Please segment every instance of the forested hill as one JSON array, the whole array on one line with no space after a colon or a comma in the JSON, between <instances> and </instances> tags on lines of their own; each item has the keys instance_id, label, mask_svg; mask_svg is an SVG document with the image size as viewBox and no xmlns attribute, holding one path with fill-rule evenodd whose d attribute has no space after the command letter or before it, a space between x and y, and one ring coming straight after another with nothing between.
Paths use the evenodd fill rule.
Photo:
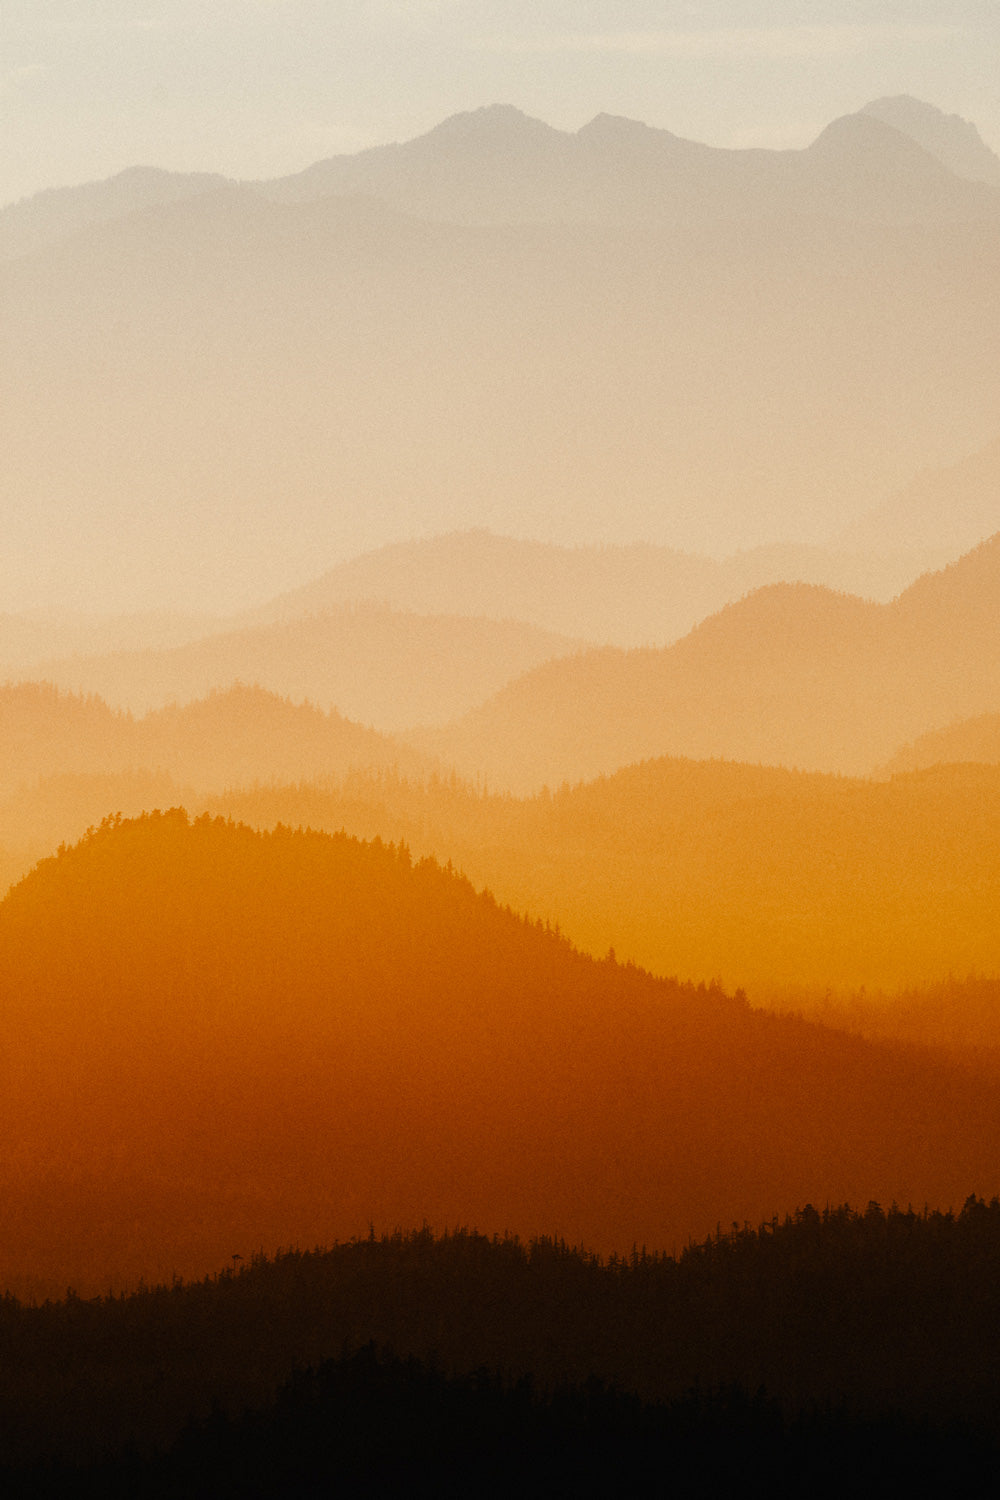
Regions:
<instances>
[{"instance_id":1,"label":"forested hill","mask_svg":"<svg viewBox=\"0 0 1000 1500\"><path fill-rule=\"evenodd\" d=\"M43 862L0 904L0 989L6 998L0 1125L6 1145L1 1184L9 1210L0 1230L0 1259L8 1285L36 1291L103 1289L131 1278L198 1273L234 1254L425 1222L534 1233L551 1230L610 1251L639 1242L668 1248L729 1219L758 1221L795 1202L874 1198L946 1206L997 1187L1000 1091L953 1068L791 1019L760 1014L716 988L659 980L629 965L582 956L555 932L516 917L450 871L396 847L280 828L269 834L177 811L104 824L79 845Z\"/></svg>"},{"instance_id":2,"label":"forested hill","mask_svg":"<svg viewBox=\"0 0 1000 1500\"><path fill-rule=\"evenodd\" d=\"M173 704L139 718L112 709L101 697L60 691L48 681L0 685L0 717L5 731L0 745L0 791L9 794L46 776L106 775L143 769L168 773L185 785L220 788L257 781L292 780L342 773L353 767L394 767L418 774L431 763L407 746L332 711L326 712L308 702L293 702L263 689L228 679L233 685L183 705Z\"/></svg>"}]
</instances>

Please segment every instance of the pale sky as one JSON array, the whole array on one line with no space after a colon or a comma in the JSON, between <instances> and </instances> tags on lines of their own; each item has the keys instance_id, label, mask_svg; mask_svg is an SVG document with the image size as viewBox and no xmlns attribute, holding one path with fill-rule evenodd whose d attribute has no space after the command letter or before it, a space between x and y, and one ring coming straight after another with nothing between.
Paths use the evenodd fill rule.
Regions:
<instances>
[{"instance_id":1,"label":"pale sky","mask_svg":"<svg viewBox=\"0 0 1000 1500\"><path fill-rule=\"evenodd\" d=\"M1000 5L997 0L908 0L875 4L851 0L698 0L311 0L0 0L0 204L47 187L95 180L137 163L255 178L295 171L322 157L419 134L454 112L496 102L510 103L561 128L575 129L603 110L719 145L804 146L832 119L884 94L909 93L973 121L989 145L1000 149Z\"/></svg>"}]
</instances>

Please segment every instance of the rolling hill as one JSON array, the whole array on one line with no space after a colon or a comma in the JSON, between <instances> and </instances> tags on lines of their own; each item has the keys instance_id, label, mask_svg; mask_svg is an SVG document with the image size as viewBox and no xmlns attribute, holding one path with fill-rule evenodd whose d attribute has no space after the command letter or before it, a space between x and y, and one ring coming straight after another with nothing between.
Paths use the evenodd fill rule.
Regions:
<instances>
[{"instance_id":1,"label":"rolling hill","mask_svg":"<svg viewBox=\"0 0 1000 1500\"><path fill-rule=\"evenodd\" d=\"M1000 701L1000 532L949 567L922 577L890 604L879 605L807 585L777 585L762 589L704 621L684 639L663 650L595 651L536 669L448 729L417 733L413 741L467 775L485 775L493 785L521 790L588 778L650 756L715 757L859 774L885 761L901 742L945 722L990 710Z\"/></svg>"},{"instance_id":2,"label":"rolling hill","mask_svg":"<svg viewBox=\"0 0 1000 1500\"><path fill-rule=\"evenodd\" d=\"M880 767L881 774L889 775L925 769L941 764L977 762L991 764L1000 763L1000 713L991 713L960 721L942 729L925 733L901 748Z\"/></svg>"},{"instance_id":3,"label":"rolling hill","mask_svg":"<svg viewBox=\"0 0 1000 1500\"><path fill-rule=\"evenodd\" d=\"M392 777L352 777L337 785L247 790L194 804L266 828L279 822L395 840L454 864L518 909L558 921L573 941L599 956L610 949L657 972L745 986L755 1003L786 987L886 990L941 982L949 975L997 974L1000 774L994 766L948 766L879 782L716 761L701 762L667 759L638 764L593 782L528 799L482 793L445 778L419 785ZM65 838L87 824L63 824Z\"/></svg>"},{"instance_id":4,"label":"rolling hill","mask_svg":"<svg viewBox=\"0 0 1000 1500\"><path fill-rule=\"evenodd\" d=\"M255 620L282 620L360 600L379 601L397 610L511 618L599 644L630 646L671 643L712 613L764 583L803 580L887 601L931 565L922 554L854 555L803 546L760 548L720 560L642 543L625 546L565 546L500 536L480 528L383 547L338 565L309 584L283 595L252 613Z\"/></svg>"},{"instance_id":5,"label":"rolling hill","mask_svg":"<svg viewBox=\"0 0 1000 1500\"><path fill-rule=\"evenodd\" d=\"M183 706L172 705L139 719L112 709L100 698L62 693L49 683L25 683L0 687L0 709L5 731L0 750L0 795L20 795L41 777L111 777L123 772L162 773L205 790L262 781L289 781L341 774L354 767L392 767L418 774L430 768L427 758L367 728L307 704L294 704L262 689L239 684Z\"/></svg>"},{"instance_id":6,"label":"rolling hill","mask_svg":"<svg viewBox=\"0 0 1000 1500\"><path fill-rule=\"evenodd\" d=\"M0 1246L7 1283L102 1289L138 1274L161 1278L275 1244L305 1243L422 1221L530 1231L540 1226L599 1248L680 1244L720 1221L762 1221L784 1202L841 1202L845 1197L949 1205L996 1186L1000 1091L945 1065L788 1019L758 1014L716 989L659 981L633 967L584 957L553 931L516 917L449 871L392 847L282 828L269 835L176 810L131 821L109 820L80 844L41 864L0 903L0 985L8 999L0 1116L5 1142Z\"/></svg>"},{"instance_id":7,"label":"rolling hill","mask_svg":"<svg viewBox=\"0 0 1000 1500\"><path fill-rule=\"evenodd\" d=\"M300 613L289 619L222 631L179 646L43 662L34 673L67 691L96 693L112 705L140 713L175 702L184 703L239 682L251 682L277 695L309 701L385 731L451 718L466 711L533 666L582 649L583 643L520 621L406 613L374 602L331 607L320 613Z\"/></svg>"}]
</instances>

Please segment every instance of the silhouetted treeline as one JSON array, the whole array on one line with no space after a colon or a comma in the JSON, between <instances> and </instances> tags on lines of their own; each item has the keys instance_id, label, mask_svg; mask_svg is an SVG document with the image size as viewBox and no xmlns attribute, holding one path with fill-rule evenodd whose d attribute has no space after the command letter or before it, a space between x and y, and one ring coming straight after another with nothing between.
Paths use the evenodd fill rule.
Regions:
<instances>
[{"instance_id":1,"label":"silhouetted treeline","mask_svg":"<svg viewBox=\"0 0 1000 1500\"><path fill-rule=\"evenodd\" d=\"M955 1481L983 1461L1000 1434L1000 1296L994 1271L1000 1251L1000 1202L970 1198L960 1213L808 1208L758 1229L732 1229L673 1256L644 1252L603 1260L554 1240L520 1241L468 1233L376 1236L327 1250L265 1258L199 1283L101 1299L25 1306L8 1298L1 1305L0 1464L18 1470L48 1461L78 1467L133 1450L132 1489L122 1480L121 1494L140 1494L135 1473L164 1480L151 1494L254 1494L253 1477L269 1480L269 1464L340 1465L346 1475L411 1471L490 1459L488 1474L509 1475L503 1464L567 1464L576 1451L601 1475L616 1453L627 1477L630 1452L663 1458L651 1477L666 1495L679 1476L726 1478L761 1461L772 1480L823 1494L823 1465L834 1461L842 1493L882 1463L910 1473L915 1462ZM635 1489L557 1487L549 1493L637 1493ZM172 1448L161 1469L142 1468L149 1455ZM397 1351L378 1359L366 1344Z\"/></svg>"},{"instance_id":2,"label":"silhouetted treeline","mask_svg":"<svg viewBox=\"0 0 1000 1500\"><path fill-rule=\"evenodd\" d=\"M88 1493L110 1500L290 1500L331 1495L412 1494L463 1500L473 1496L608 1500L608 1496L715 1497L722 1493L835 1496L900 1492L977 1495L990 1490L1000 1453L991 1442L957 1424L940 1431L893 1415L863 1418L835 1408L788 1416L761 1391L752 1396L738 1388L691 1393L668 1404L646 1404L595 1379L542 1394L528 1377L513 1382L483 1368L460 1377L371 1346L293 1374L267 1406L230 1416L216 1408L208 1418L188 1426L167 1452L141 1455L134 1450L89 1465L46 1462L5 1476L8 1492L33 1500Z\"/></svg>"}]
</instances>

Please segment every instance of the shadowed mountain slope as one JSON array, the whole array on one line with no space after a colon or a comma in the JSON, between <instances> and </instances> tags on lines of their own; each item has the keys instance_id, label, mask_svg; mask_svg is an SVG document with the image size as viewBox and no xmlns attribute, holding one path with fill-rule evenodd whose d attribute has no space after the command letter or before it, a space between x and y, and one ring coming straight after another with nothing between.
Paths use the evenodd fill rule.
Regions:
<instances>
[{"instance_id":1,"label":"shadowed mountain slope","mask_svg":"<svg viewBox=\"0 0 1000 1500\"><path fill-rule=\"evenodd\" d=\"M759 1221L784 1202L860 1197L947 1205L994 1184L1000 1136L1000 1092L949 1068L795 1021L755 1013L719 991L657 980L633 967L583 957L553 932L520 920L450 872L383 845L280 829L269 835L175 811L130 822L110 821L73 849L43 863L0 904L0 984L6 997L5 1087L0 1095L6 1210L0 1240L7 1282L102 1287L138 1273L159 1277L224 1260L235 1248L313 1242L376 1224L465 1223L522 1230L538 1224L599 1247L681 1243L720 1219Z\"/></svg>"},{"instance_id":2,"label":"shadowed mountain slope","mask_svg":"<svg viewBox=\"0 0 1000 1500\"><path fill-rule=\"evenodd\" d=\"M713 616L672 647L657 651L595 651L538 668L450 728L414 734L414 741L468 775L485 774L493 785L522 789L590 777L646 757L667 754L777 763L860 774L885 760L902 742L940 723L993 708L1000 699L1000 533L940 573L926 574L889 605L878 605L803 584L766 587Z\"/></svg>"},{"instance_id":3,"label":"shadowed mountain slope","mask_svg":"<svg viewBox=\"0 0 1000 1500\"><path fill-rule=\"evenodd\" d=\"M584 644L519 621L405 613L372 603L345 605L268 624L222 632L173 648L43 662L37 674L69 691L96 693L113 705L140 712L172 702L187 702L237 681L252 682L278 695L311 701L387 731L450 718L468 710L535 665L580 650Z\"/></svg>"},{"instance_id":4,"label":"shadowed mountain slope","mask_svg":"<svg viewBox=\"0 0 1000 1500\"><path fill-rule=\"evenodd\" d=\"M954 114L947 114L931 105L910 96L902 95L874 100L864 107L863 113L874 117L910 137L955 174L973 181L984 181L1000 186L1000 157L984 143L975 125Z\"/></svg>"}]
</instances>

